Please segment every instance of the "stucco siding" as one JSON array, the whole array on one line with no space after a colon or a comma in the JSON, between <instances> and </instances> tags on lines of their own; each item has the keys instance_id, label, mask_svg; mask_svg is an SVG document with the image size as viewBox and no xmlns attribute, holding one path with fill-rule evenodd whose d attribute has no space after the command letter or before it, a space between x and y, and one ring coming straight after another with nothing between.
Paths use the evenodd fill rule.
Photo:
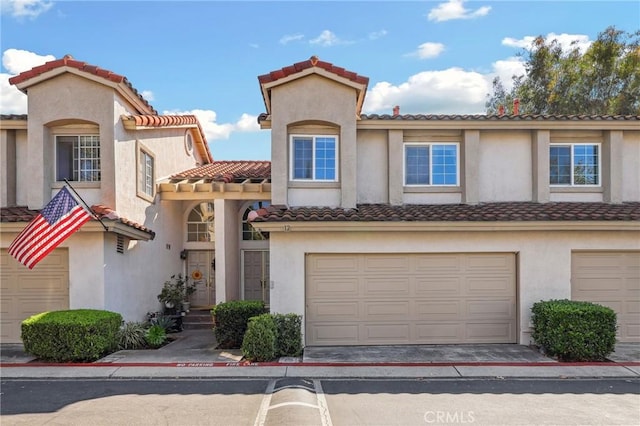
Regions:
<instances>
[{"instance_id":1,"label":"stucco siding","mask_svg":"<svg viewBox=\"0 0 640 426\"><path fill-rule=\"evenodd\" d=\"M639 232L594 232L590 233L562 231L553 232L547 231L511 232L493 231L489 232L415 232L363 233L356 232L340 233L333 232L321 233L271 233L271 278L273 282L271 311L283 313L292 312L305 315L305 253L467 253L500 252L517 254L518 284L518 343L530 344L530 311L532 304L540 300L555 298L571 298L571 251L576 250L636 250L640 248Z\"/></svg>"},{"instance_id":2,"label":"stucco siding","mask_svg":"<svg viewBox=\"0 0 640 426\"><path fill-rule=\"evenodd\" d=\"M389 201L388 190L389 169L387 131L370 131L364 130L357 133L357 203L386 203Z\"/></svg>"},{"instance_id":3,"label":"stucco siding","mask_svg":"<svg viewBox=\"0 0 640 426\"><path fill-rule=\"evenodd\" d=\"M623 170L623 188L622 195L623 201L640 201L640 172L639 168L640 162L640 131L636 132L625 132L624 137Z\"/></svg>"},{"instance_id":4,"label":"stucco siding","mask_svg":"<svg viewBox=\"0 0 640 426\"><path fill-rule=\"evenodd\" d=\"M531 132L502 132L488 131L480 133L479 160L479 179L478 183L480 202L523 201L530 201L532 197L532 171L531 148Z\"/></svg>"}]
</instances>

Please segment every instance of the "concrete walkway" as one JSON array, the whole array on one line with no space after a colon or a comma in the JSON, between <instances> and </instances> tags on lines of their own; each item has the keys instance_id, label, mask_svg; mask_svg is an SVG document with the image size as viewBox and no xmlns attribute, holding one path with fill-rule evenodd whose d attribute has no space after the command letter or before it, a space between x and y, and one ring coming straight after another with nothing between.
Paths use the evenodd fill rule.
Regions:
<instances>
[{"instance_id":1,"label":"concrete walkway","mask_svg":"<svg viewBox=\"0 0 640 426\"><path fill-rule=\"evenodd\" d=\"M605 362L579 363L562 363L547 357L530 347L521 345L445 345L306 348L301 358L284 358L274 363L244 363L240 350L217 350L212 330L190 330L170 335L176 340L157 350L118 351L92 364L42 364L24 352L21 345L0 344L0 374L2 378L126 378L270 377L401 378L524 378L613 377L640 378L640 344L617 344L615 353Z\"/></svg>"}]
</instances>

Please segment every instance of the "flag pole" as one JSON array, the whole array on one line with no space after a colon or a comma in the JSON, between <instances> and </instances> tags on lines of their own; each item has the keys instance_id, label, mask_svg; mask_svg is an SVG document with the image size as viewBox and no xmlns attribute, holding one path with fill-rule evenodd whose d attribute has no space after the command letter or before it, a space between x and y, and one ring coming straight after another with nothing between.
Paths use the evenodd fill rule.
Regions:
<instances>
[{"instance_id":1,"label":"flag pole","mask_svg":"<svg viewBox=\"0 0 640 426\"><path fill-rule=\"evenodd\" d=\"M77 197L84 205L87 209L90 214L97 220L99 221L105 230L106 231L110 230L108 228L97 215L93 211L79 194L73 187L65 177L64 181L67 185L74 193Z\"/></svg>"}]
</instances>

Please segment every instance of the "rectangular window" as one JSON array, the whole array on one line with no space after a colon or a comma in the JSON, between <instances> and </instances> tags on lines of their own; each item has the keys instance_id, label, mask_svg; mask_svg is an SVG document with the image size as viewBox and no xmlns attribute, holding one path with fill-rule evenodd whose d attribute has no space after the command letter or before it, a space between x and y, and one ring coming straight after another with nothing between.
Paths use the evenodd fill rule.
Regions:
<instances>
[{"instance_id":1,"label":"rectangular window","mask_svg":"<svg viewBox=\"0 0 640 426\"><path fill-rule=\"evenodd\" d=\"M138 195L150 201L152 201L155 194L155 172L154 174L155 161L154 156L145 148L139 144L138 149Z\"/></svg>"},{"instance_id":2,"label":"rectangular window","mask_svg":"<svg viewBox=\"0 0 640 426\"><path fill-rule=\"evenodd\" d=\"M292 136L291 143L291 180L326 181L337 181L337 137L333 136Z\"/></svg>"},{"instance_id":3,"label":"rectangular window","mask_svg":"<svg viewBox=\"0 0 640 426\"><path fill-rule=\"evenodd\" d=\"M550 185L567 186L596 186L600 185L600 148L599 144L550 144Z\"/></svg>"},{"instance_id":4,"label":"rectangular window","mask_svg":"<svg viewBox=\"0 0 640 426\"><path fill-rule=\"evenodd\" d=\"M100 143L99 136L95 135L86 135L72 136L66 135L64 136L56 136L56 181L62 181L65 179L72 181L93 182L97 182L101 180L100 162Z\"/></svg>"},{"instance_id":5,"label":"rectangular window","mask_svg":"<svg viewBox=\"0 0 640 426\"><path fill-rule=\"evenodd\" d=\"M405 144L405 154L404 171L405 173L404 184L408 186L413 185L454 186L458 185L459 164L458 159L458 144L454 143L442 143L438 144Z\"/></svg>"}]
</instances>

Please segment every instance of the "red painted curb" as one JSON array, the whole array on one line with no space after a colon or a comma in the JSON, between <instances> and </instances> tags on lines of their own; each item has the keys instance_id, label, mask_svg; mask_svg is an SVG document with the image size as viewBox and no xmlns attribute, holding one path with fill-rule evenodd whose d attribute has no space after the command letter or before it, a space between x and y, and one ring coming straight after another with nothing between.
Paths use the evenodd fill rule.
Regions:
<instances>
[{"instance_id":1,"label":"red painted curb","mask_svg":"<svg viewBox=\"0 0 640 426\"><path fill-rule=\"evenodd\" d=\"M454 363L450 362L422 363L395 363L391 362L371 363L316 363L312 362L290 363L266 362L257 363L239 362L191 362L153 363L45 363L31 362L29 363L0 363L0 368L25 367L140 367L242 367L275 367L279 366L296 367L333 367L337 368L346 367L453 367L460 366L483 367L612 367L616 366L625 367L640 366L640 362L526 362L462 362Z\"/></svg>"}]
</instances>

